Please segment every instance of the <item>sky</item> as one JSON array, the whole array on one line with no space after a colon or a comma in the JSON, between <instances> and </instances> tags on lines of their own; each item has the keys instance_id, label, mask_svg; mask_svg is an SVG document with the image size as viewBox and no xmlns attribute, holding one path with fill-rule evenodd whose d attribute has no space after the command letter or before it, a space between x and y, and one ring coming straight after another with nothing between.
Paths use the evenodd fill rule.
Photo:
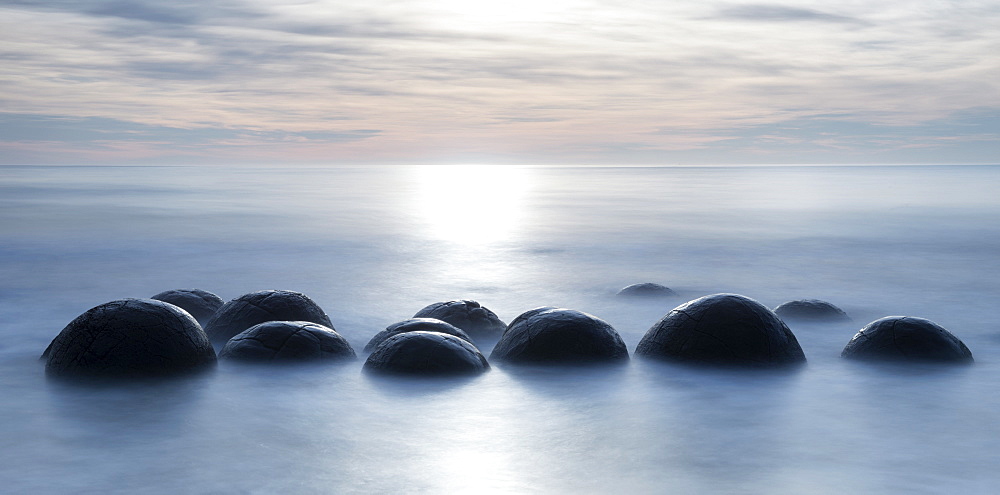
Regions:
<instances>
[{"instance_id":1,"label":"sky","mask_svg":"<svg viewBox=\"0 0 1000 495\"><path fill-rule=\"evenodd\" d=\"M770 3L591 0L429 0L362 2L290 0L139 0L0 0L0 164L274 164L557 164L644 165L1000 163L1000 3L996 1L791 1Z\"/></svg>"}]
</instances>

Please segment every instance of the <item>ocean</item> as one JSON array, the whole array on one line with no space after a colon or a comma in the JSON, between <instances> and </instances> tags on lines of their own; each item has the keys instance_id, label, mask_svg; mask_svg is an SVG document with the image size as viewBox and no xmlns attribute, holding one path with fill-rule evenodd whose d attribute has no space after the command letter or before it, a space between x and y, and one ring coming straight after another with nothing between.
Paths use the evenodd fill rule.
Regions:
<instances>
[{"instance_id":1,"label":"ocean","mask_svg":"<svg viewBox=\"0 0 1000 495\"><path fill-rule=\"evenodd\" d=\"M219 167L3 166L0 174L0 493L831 493L995 493L1000 483L1000 322L1000 166L560 167L537 166ZM683 366L634 357L626 366L514 366L497 363L484 375L459 378L386 377L362 372L363 348L372 335L434 302L473 298L507 321L536 306L557 306L588 312L612 324L632 352L647 329L674 307L699 296L723 292L743 294L773 308L786 300L826 299L849 313L851 322L790 324L809 362L794 371L745 371ZM222 362L212 372L171 380L86 386L46 379L39 355L67 322L99 303L180 288L203 288L228 300L261 289L299 290L319 303L360 359L333 365L251 366ZM968 344L976 360L973 366L881 365L843 360L839 352L864 324L887 315L919 316L937 322ZM621 287L638 282L657 282L676 290L678 297L635 301L614 295Z\"/></svg>"}]
</instances>

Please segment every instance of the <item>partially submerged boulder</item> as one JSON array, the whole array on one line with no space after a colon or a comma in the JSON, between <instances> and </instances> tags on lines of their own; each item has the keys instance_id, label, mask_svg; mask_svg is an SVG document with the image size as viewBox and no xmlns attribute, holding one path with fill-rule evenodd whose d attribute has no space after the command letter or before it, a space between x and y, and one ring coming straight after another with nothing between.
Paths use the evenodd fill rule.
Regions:
<instances>
[{"instance_id":1,"label":"partially submerged boulder","mask_svg":"<svg viewBox=\"0 0 1000 495\"><path fill-rule=\"evenodd\" d=\"M367 360L363 368L370 371L390 373L427 375L444 374L475 374L487 371L490 367L486 359L474 345L455 336L438 332L414 331L401 333L391 336L376 346L374 351Z\"/></svg>"},{"instance_id":2,"label":"partially submerged boulder","mask_svg":"<svg viewBox=\"0 0 1000 495\"><path fill-rule=\"evenodd\" d=\"M416 313L413 318L435 318L446 322L461 329L474 339L490 339L499 337L507 327L492 311L473 300L452 300L454 301L439 302L427 306Z\"/></svg>"},{"instance_id":3,"label":"partially submerged boulder","mask_svg":"<svg viewBox=\"0 0 1000 495\"><path fill-rule=\"evenodd\" d=\"M938 324L923 318L900 316L890 316L873 321L860 330L843 349L841 357L863 360L926 362L972 363L974 360L971 352L963 342Z\"/></svg>"},{"instance_id":4,"label":"partially submerged boulder","mask_svg":"<svg viewBox=\"0 0 1000 495\"><path fill-rule=\"evenodd\" d=\"M515 318L492 351L490 359L516 363L579 363L621 361L628 359L628 351L620 336L610 324L592 315L574 310L560 308L544 307L530 310Z\"/></svg>"},{"instance_id":5,"label":"partially submerged boulder","mask_svg":"<svg viewBox=\"0 0 1000 495\"><path fill-rule=\"evenodd\" d=\"M223 345L234 336L255 325L270 321L308 321L332 328L334 327L326 313L312 300L303 293L285 290L263 290L242 295L228 302L220 308L205 326L205 332L213 343Z\"/></svg>"},{"instance_id":6,"label":"partially submerged boulder","mask_svg":"<svg viewBox=\"0 0 1000 495\"><path fill-rule=\"evenodd\" d=\"M71 321L55 338L46 350L46 371L49 376L72 377L94 376L101 377L135 377L160 376L193 371L213 365L216 361L216 355L207 337L195 319L187 312L172 304L150 299L121 299L94 307Z\"/></svg>"},{"instance_id":7,"label":"partially submerged boulder","mask_svg":"<svg viewBox=\"0 0 1000 495\"><path fill-rule=\"evenodd\" d=\"M650 328L638 344L636 355L682 362L757 367L768 367L801 363L805 362L805 356L796 338L787 325L770 310L755 300L736 294L716 294L695 299L675 308Z\"/></svg>"},{"instance_id":8,"label":"partially submerged boulder","mask_svg":"<svg viewBox=\"0 0 1000 495\"><path fill-rule=\"evenodd\" d=\"M230 339L219 354L219 359L230 359L243 361L264 362L328 360L356 359L356 354L346 339L329 327L306 321L270 321L253 326Z\"/></svg>"},{"instance_id":9,"label":"partially submerged boulder","mask_svg":"<svg viewBox=\"0 0 1000 495\"><path fill-rule=\"evenodd\" d=\"M805 299L785 302L774 309L775 314L784 320L792 320L818 322L848 321L850 318L845 312L838 307L828 302L815 299Z\"/></svg>"},{"instance_id":10,"label":"partially submerged boulder","mask_svg":"<svg viewBox=\"0 0 1000 495\"><path fill-rule=\"evenodd\" d=\"M416 331L427 331L444 333L455 336L471 343L472 339L467 333L455 326L441 320L434 318L411 318L390 325L384 330L373 336L364 348L364 352L371 352L379 343L392 336L401 333Z\"/></svg>"},{"instance_id":11,"label":"partially submerged boulder","mask_svg":"<svg viewBox=\"0 0 1000 495\"><path fill-rule=\"evenodd\" d=\"M224 302L218 295L201 289L175 289L161 292L151 297L151 299L158 300L170 303L180 307L190 313L200 324L204 325L215 314L217 310L223 306Z\"/></svg>"},{"instance_id":12,"label":"partially submerged boulder","mask_svg":"<svg viewBox=\"0 0 1000 495\"><path fill-rule=\"evenodd\" d=\"M646 298L655 298L675 296L677 295L675 291L663 285L655 283L637 283L625 287L617 292L617 296L622 296Z\"/></svg>"}]
</instances>

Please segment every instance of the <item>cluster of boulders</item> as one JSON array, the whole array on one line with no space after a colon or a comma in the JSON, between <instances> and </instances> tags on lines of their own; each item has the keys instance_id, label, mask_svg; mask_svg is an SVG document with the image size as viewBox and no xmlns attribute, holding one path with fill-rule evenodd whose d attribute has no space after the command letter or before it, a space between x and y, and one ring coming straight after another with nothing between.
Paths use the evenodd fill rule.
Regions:
<instances>
[{"instance_id":1,"label":"cluster of boulders","mask_svg":"<svg viewBox=\"0 0 1000 495\"><path fill-rule=\"evenodd\" d=\"M335 330L329 316L305 294L284 290L264 290L246 294L225 303L216 295L196 288L162 292L149 299L120 299L92 308L69 323L42 354L48 375L66 377L93 376L158 376L191 372L213 366L217 359L258 363L349 360L357 357L350 344ZM363 351L369 353L363 368L373 372L413 374L476 374L490 369L489 361L516 364L577 364L626 362L630 357L624 341L611 325L595 316L567 308L541 307L524 312L506 325L497 315L474 300L457 300L430 304L408 319L392 324L371 338ZM677 362L727 366L771 368L805 363L805 354L784 319L816 322L850 320L845 312L830 303L817 300L790 301L771 310L755 300L736 294L715 294L694 299L674 308L645 333L634 352L636 356ZM843 349L843 357L857 359L956 362L973 362L971 352L957 337L927 319L895 316L879 319L862 328ZM659 284L638 284L624 288L618 295L636 297L674 297L677 293ZM488 361L477 346L477 342L496 342Z\"/></svg>"}]
</instances>

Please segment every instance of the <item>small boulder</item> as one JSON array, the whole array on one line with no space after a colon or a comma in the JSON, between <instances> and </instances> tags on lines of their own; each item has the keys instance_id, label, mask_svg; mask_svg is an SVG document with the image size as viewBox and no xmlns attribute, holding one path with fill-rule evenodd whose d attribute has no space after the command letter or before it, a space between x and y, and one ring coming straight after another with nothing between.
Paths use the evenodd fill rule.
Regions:
<instances>
[{"instance_id":1,"label":"small boulder","mask_svg":"<svg viewBox=\"0 0 1000 495\"><path fill-rule=\"evenodd\" d=\"M319 324L303 321L270 321L253 326L230 339L219 354L219 359L228 359L259 362L288 361L330 360L354 359L356 355L349 343L333 329Z\"/></svg>"},{"instance_id":2,"label":"small boulder","mask_svg":"<svg viewBox=\"0 0 1000 495\"><path fill-rule=\"evenodd\" d=\"M475 374L487 371L490 367L486 359L474 345L455 336L438 332L414 331L401 333L391 336L376 346L364 365L364 369L371 371L406 374Z\"/></svg>"},{"instance_id":3,"label":"small boulder","mask_svg":"<svg viewBox=\"0 0 1000 495\"><path fill-rule=\"evenodd\" d=\"M676 292L669 288L660 284L654 283L638 283L624 287L616 293L619 296L653 298L677 296Z\"/></svg>"},{"instance_id":4,"label":"small boulder","mask_svg":"<svg viewBox=\"0 0 1000 495\"><path fill-rule=\"evenodd\" d=\"M364 348L364 352L371 352L380 343L389 337L401 333L416 331L427 331L444 333L455 336L471 343L472 339L466 332L444 321L433 318L412 318L389 325L386 329L373 336Z\"/></svg>"},{"instance_id":5,"label":"small boulder","mask_svg":"<svg viewBox=\"0 0 1000 495\"><path fill-rule=\"evenodd\" d=\"M189 312L200 324L204 325L216 312L219 308L223 306L224 302L218 295L201 289L175 289L161 292L151 297L151 299L163 301L176 305Z\"/></svg>"},{"instance_id":6,"label":"small boulder","mask_svg":"<svg viewBox=\"0 0 1000 495\"><path fill-rule=\"evenodd\" d=\"M543 307L530 310L515 318L493 350L490 359L515 363L579 363L628 360L628 351L620 336L611 325L592 315L578 311L560 308Z\"/></svg>"},{"instance_id":7,"label":"small boulder","mask_svg":"<svg viewBox=\"0 0 1000 495\"><path fill-rule=\"evenodd\" d=\"M637 355L668 360L696 363L757 367L767 367L803 363L806 359L796 338L787 325L770 310L755 300L736 294L716 294L695 299L675 308L650 328L638 344L636 351Z\"/></svg>"},{"instance_id":8,"label":"small boulder","mask_svg":"<svg viewBox=\"0 0 1000 495\"><path fill-rule=\"evenodd\" d=\"M228 302L220 308L205 326L205 332L213 343L223 345L234 336L255 325L270 321L305 321L319 324L333 329L333 325L326 313L312 300L303 293L285 290L263 290L242 295Z\"/></svg>"},{"instance_id":9,"label":"small boulder","mask_svg":"<svg viewBox=\"0 0 1000 495\"><path fill-rule=\"evenodd\" d=\"M451 301L435 303L427 306L416 313L414 318L435 318L446 322L461 329L474 339L489 339L499 337L507 327L492 311L480 305L477 301L469 300L455 300Z\"/></svg>"},{"instance_id":10,"label":"small boulder","mask_svg":"<svg viewBox=\"0 0 1000 495\"><path fill-rule=\"evenodd\" d=\"M963 342L948 331L930 320L914 317L890 316L873 321L860 330L842 350L842 357L854 359L893 361L973 363L974 359L971 352Z\"/></svg>"},{"instance_id":11,"label":"small boulder","mask_svg":"<svg viewBox=\"0 0 1000 495\"><path fill-rule=\"evenodd\" d=\"M845 312L836 306L828 302L814 299L805 299L786 302L776 307L774 311L778 316L784 320L810 321L815 322L826 321L830 322L835 321L847 321L851 319Z\"/></svg>"},{"instance_id":12,"label":"small boulder","mask_svg":"<svg viewBox=\"0 0 1000 495\"><path fill-rule=\"evenodd\" d=\"M206 335L195 319L187 312L172 304L150 299L121 299L96 306L71 321L55 338L46 351L46 371L49 376L71 377L137 377L160 376L193 371L213 365L216 361L216 355Z\"/></svg>"}]
</instances>

